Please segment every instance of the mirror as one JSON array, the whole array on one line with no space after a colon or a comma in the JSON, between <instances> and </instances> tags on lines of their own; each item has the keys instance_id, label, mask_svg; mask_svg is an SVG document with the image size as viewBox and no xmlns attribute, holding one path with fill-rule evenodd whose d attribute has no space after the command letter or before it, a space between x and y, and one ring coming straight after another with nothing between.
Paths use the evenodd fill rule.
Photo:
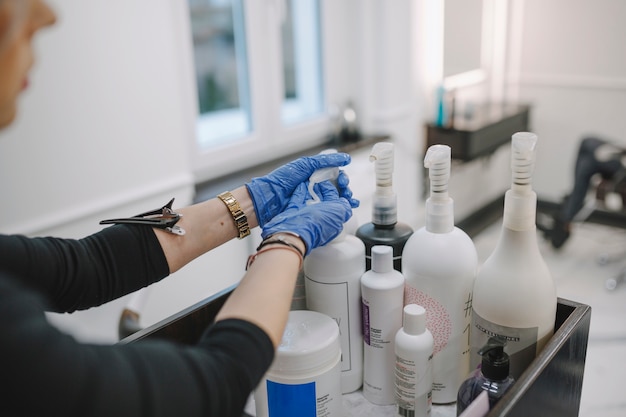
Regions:
<instances>
[{"instance_id":1,"label":"mirror","mask_svg":"<svg viewBox=\"0 0 626 417\"><path fill-rule=\"evenodd\" d=\"M444 46L443 69L443 78L475 70L482 69L481 56L483 13L483 0L444 0Z\"/></svg>"}]
</instances>

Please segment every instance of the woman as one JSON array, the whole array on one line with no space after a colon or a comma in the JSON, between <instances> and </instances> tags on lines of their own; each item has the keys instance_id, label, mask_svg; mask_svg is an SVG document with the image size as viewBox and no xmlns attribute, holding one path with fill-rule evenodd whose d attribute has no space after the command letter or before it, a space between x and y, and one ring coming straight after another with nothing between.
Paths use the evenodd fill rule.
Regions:
<instances>
[{"instance_id":1,"label":"woman","mask_svg":"<svg viewBox=\"0 0 626 417\"><path fill-rule=\"evenodd\" d=\"M0 394L0 415L126 416L240 416L247 398L270 365L285 326L297 274L305 254L336 237L358 203L352 199L345 174L340 175L340 193L328 182L320 184L321 203L307 206L305 180L317 169L349 164L349 155L339 153L299 159L217 198L175 211L183 216L174 224L169 224L171 231L184 230L184 235L169 232L165 229L138 224L115 224L81 240L0 235L0 352L2 387ZM160 280L202 254L235 237L243 238L256 225L262 226L263 243L249 261L245 275L197 346L185 347L165 342L144 342L128 345L105 346L81 344L48 324L44 310L67 312L99 305ZM55 22L55 13L41 0L0 0L0 129L8 126L15 119L19 94L27 85L27 74L33 63L32 42L34 34ZM174 211L164 210L167 216L176 218Z\"/></svg>"}]
</instances>

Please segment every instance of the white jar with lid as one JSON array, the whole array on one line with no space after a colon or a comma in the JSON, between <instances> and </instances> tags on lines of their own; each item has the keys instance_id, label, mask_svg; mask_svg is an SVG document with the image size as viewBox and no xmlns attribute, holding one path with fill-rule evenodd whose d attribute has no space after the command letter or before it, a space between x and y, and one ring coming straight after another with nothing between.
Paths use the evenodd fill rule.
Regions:
<instances>
[{"instance_id":1,"label":"white jar with lid","mask_svg":"<svg viewBox=\"0 0 626 417\"><path fill-rule=\"evenodd\" d=\"M272 365L263 378L254 393L256 412L257 417L311 416L320 417L343 417L341 382L341 353L338 324L325 314L313 311L299 310L290 312L286 327Z\"/></svg>"}]
</instances>

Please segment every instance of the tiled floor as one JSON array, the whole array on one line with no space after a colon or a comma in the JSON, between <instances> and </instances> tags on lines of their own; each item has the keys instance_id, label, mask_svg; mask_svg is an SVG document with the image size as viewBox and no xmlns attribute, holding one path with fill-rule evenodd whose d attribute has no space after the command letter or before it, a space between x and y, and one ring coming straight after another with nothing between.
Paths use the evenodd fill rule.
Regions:
<instances>
[{"instance_id":1,"label":"tiled floor","mask_svg":"<svg viewBox=\"0 0 626 417\"><path fill-rule=\"evenodd\" d=\"M621 417L626 415L626 390L622 384L626 374L626 282L611 292L605 288L606 280L615 276L621 268L626 267L626 230L588 223L574 225L572 236L560 250L556 251L543 239L539 238L540 249L556 283L558 296L564 298L591 306L592 310L590 331L580 410L580 417ZM501 221L498 221L474 238L481 262L485 260L495 246L500 232ZM625 252L619 262L602 265L597 261L603 254Z\"/></svg>"}]
</instances>

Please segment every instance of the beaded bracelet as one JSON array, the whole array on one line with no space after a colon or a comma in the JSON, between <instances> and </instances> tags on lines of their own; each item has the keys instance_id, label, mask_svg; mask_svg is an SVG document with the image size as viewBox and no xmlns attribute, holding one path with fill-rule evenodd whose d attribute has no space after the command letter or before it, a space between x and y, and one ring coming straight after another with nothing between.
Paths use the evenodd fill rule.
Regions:
<instances>
[{"instance_id":1,"label":"beaded bracelet","mask_svg":"<svg viewBox=\"0 0 626 417\"><path fill-rule=\"evenodd\" d=\"M269 244L279 244L290 247L296 250L299 254L302 259L305 255L298 246L284 239L283 237L279 236L274 237L273 235L266 238L268 239L263 240L256 250L259 251L264 247Z\"/></svg>"},{"instance_id":2,"label":"beaded bracelet","mask_svg":"<svg viewBox=\"0 0 626 417\"><path fill-rule=\"evenodd\" d=\"M303 259L302 252L294 245L289 244L285 244L282 246L275 246L265 247L259 250L255 253L249 256L247 262L246 267L246 271L249 268L259 255L265 252L276 249L288 250L298 255L299 257L299 266L298 270L302 269L303 263ZM279 241L267 242L269 243L279 243ZM286 241L282 243L287 243Z\"/></svg>"}]
</instances>

